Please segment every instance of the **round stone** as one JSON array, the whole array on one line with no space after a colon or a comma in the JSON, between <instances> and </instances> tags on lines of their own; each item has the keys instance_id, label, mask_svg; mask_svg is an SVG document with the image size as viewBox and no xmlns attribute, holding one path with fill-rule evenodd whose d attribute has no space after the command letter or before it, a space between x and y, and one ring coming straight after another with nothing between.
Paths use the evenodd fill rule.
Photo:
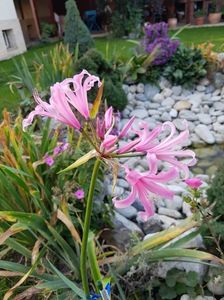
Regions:
<instances>
[{"instance_id":1,"label":"round stone","mask_svg":"<svg viewBox=\"0 0 224 300\"><path fill-rule=\"evenodd\" d=\"M138 84L136 89L138 93L144 93L144 84L142 83L140 83Z\"/></svg>"},{"instance_id":2,"label":"round stone","mask_svg":"<svg viewBox=\"0 0 224 300\"><path fill-rule=\"evenodd\" d=\"M159 93L160 94L156 94L153 98L153 101L156 102L162 102L164 100L164 96L163 95Z\"/></svg>"},{"instance_id":3,"label":"round stone","mask_svg":"<svg viewBox=\"0 0 224 300\"><path fill-rule=\"evenodd\" d=\"M165 100L163 100L161 104L163 105L161 106L166 106L171 108L174 104L176 102L171 98L170 97L166 98Z\"/></svg>"},{"instance_id":4,"label":"round stone","mask_svg":"<svg viewBox=\"0 0 224 300\"><path fill-rule=\"evenodd\" d=\"M204 85L199 85L195 88L200 92L206 91L204 90L206 89Z\"/></svg>"},{"instance_id":5,"label":"round stone","mask_svg":"<svg viewBox=\"0 0 224 300\"><path fill-rule=\"evenodd\" d=\"M136 109L132 111L130 115L133 116L135 116L141 119L143 119L147 117L148 117L148 112L146 110L142 109Z\"/></svg>"},{"instance_id":6,"label":"round stone","mask_svg":"<svg viewBox=\"0 0 224 300\"><path fill-rule=\"evenodd\" d=\"M200 124L195 127L195 133L204 141L209 144L213 144L215 143L215 139L213 135L210 131L208 127L209 126L207 126L203 124Z\"/></svg>"},{"instance_id":7,"label":"round stone","mask_svg":"<svg viewBox=\"0 0 224 300\"><path fill-rule=\"evenodd\" d=\"M160 89L155 85L147 84L144 87L144 92L147 99L149 100L153 99L154 96L159 93Z\"/></svg>"},{"instance_id":8,"label":"round stone","mask_svg":"<svg viewBox=\"0 0 224 300\"><path fill-rule=\"evenodd\" d=\"M198 119L197 115L189 110L182 110L181 112L180 110L179 116L181 119L185 119L189 121L196 121Z\"/></svg>"},{"instance_id":9,"label":"round stone","mask_svg":"<svg viewBox=\"0 0 224 300\"><path fill-rule=\"evenodd\" d=\"M206 124L207 124L207 125L212 123L212 120L209 114L198 114L198 118L201 123Z\"/></svg>"},{"instance_id":10,"label":"round stone","mask_svg":"<svg viewBox=\"0 0 224 300\"><path fill-rule=\"evenodd\" d=\"M129 87L129 92L131 93L135 93L137 89L136 85L132 85L130 86Z\"/></svg>"},{"instance_id":11,"label":"round stone","mask_svg":"<svg viewBox=\"0 0 224 300\"><path fill-rule=\"evenodd\" d=\"M178 114L177 110L173 109L171 109L169 113L172 118L176 118Z\"/></svg>"},{"instance_id":12,"label":"round stone","mask_svg":"<svg viewBox=\"0 0 224 300\"><path fill-rule=\"evenodd\" d=\"M173 94L176 96L177 96L181 95L182 89L182 87L180 86L173 86L172 89Z\"/></svg>"},{"instance_id":13,"label":"round stone","mask_svg":"<svg viewBox=\"0 0 224 300\"><path fill-rule=\"evenodd\" d=\"M184 100L180 100L182 101L178 101L174 106L174 110L175 109L178 111L189 109L190 109L192 104L188 101Z\"/></svg>"},{"instance_id":14,"label":"round stone","mask_svg":"<svg viewBox=\"0 0 224 300\"><path fill-rule=\"evenodd\" d=\"M218 116L217 121L222 124L223 122L224 124L224 115L220 116Z\"/></svg>"}]
</instances>

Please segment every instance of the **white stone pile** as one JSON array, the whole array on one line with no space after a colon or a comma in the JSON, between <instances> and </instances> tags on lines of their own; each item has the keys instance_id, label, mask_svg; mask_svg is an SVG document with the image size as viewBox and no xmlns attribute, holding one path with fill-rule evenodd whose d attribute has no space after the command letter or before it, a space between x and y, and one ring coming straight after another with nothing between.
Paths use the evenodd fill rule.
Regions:
<instances>
[{"instance_id":1,"label":"white stone pile","mask_svg":"<svg viewBox=\"0 0 224 300\"><path fill-rule=\"evenodd\" d=\"M196 86L192 89L188 90L180 86L173 86L166 80L162 78L158 86L140 83L135 85L123 85L123 89L127 94L128 100L128 104L123 112L120 124L121 128L132 116L136 116L136 123L143 120L148 123L150 129L152 129L158 124L168 121L173 121L177 129L181 131L185 129L185 125L184 120L187 120L190 132L190 139L186 142L186 146L224 143L224 88L216 88L210 83L208 79L204 79ZM132 206L122 209L116 209L114 220L115 230L117 230L116 237L122 239L122 231L124 227L129 233L138 232L145 240L160 231L177 225L187 217L191 216L192 214L190 205L183 201L184 196L188 193L187 185L182 180L174 180L167 187L176 193L172 201L158 197L153 199L156 211L154 215L147 222L143 222L138 216L138 212L144 210L140 201L136 201ZM175 267L188 271L192 270L197 272L202 279L205 275L208 269L205 265L185 263L163 263L157 268L159 278L165 276L168 270ZM112 177L106 177L107 194L123 199L130 193L130 188L124 178L122 171L118 176L118 178L115 190L112 189ZM145 158L137 158L132 157L123 159L125 163L130 167L141 172L148 170L148 165ZM204 249L203 238L199 235L184 246L188 248ZM208 187L209 175L196 175L204 182L203 187ZM203 299L216 299L212 297L203 297L199 296L196 300ZM190 296L184 295L181 299L188 300ZM160 169L167 168L166 163Z\"/></svg>"},{"instance_id":2,"label":"white stone pile","mask_svg":"<svg viewBox=\"0 0 224 300\"><path fill-rule=\"evenodd\" d=\"M186 89L180 86L172 86L166 79L162 78L158 86L140 83L136 85L122 85L127 94L128 100L128 104L122 114L124 124L131 116L136 116L137 120L140 119L148 122L151 128L153 128L158 124L167 121L173 121L179 131L184 129L183 119L188 121L190 133L190 138L189 145L224 143L224 87L220 88L215 88L208 79L204 79L197 85L191 89Z\"/></svg>"}]
</instances>

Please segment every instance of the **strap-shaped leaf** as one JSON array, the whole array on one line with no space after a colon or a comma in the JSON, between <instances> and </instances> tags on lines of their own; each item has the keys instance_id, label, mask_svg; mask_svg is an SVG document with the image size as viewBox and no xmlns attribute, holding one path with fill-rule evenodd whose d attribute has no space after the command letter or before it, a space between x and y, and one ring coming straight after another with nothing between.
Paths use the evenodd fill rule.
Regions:
<instances>
[{"instance_id":1,"label":"strap-shaped leaf","mask_svg":"<svg viewBox=\"0 0 224 300\"><path fill-rule=\"evenodd\" d=\"M97 156L97 153L95 149L90 151L89 152L77 160L72 164L66 168L58 172L58 174L66 172L78 167L87 162L91 159Z\"/></svg>"},{"instance_id":2,"label":"strap-shaped leaf","mask_svg":"<svg viewBox=\"0 0 224 300\"><path fill-rule=\"evenodd\" d=\"M69 288L77 295L82 299L86 299L84 292L73 282L63 275L49 260L48 262L51 268L66 285Z\"/></svg>"}]
</instances>

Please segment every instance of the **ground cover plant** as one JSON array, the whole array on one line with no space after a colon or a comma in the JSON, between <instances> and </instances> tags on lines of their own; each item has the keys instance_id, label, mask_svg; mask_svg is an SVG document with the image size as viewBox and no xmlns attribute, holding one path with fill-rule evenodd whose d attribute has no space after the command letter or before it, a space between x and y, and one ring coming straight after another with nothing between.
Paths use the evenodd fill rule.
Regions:
<instances>
[{"instance_id":1,"label":"ground cover plant","mask_svg":"<svg viewBox=\"0 0 224 300\"><path fill-rule=\"evenodd\" d=\"M163 75L175 85L186 85L190 86L197 82L206 76L207 72L206 68L207 62L203 57L200 49L194 48L189 48L181 45L171 59L169 64L164 69Z\"/></svg>"}]
</instances>

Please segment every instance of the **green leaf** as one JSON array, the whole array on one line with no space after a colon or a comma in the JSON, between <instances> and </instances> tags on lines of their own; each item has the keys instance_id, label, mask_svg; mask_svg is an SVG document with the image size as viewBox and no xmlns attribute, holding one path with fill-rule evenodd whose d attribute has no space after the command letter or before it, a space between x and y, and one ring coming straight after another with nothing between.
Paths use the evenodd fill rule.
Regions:
<instances>
[{"instance_id":1,"label":"green leaf","mask_svg":"<svg viewBox=\"0 0 224 300\"><path fill-rule=\"evenodd\" d=\"M43 282L45 283L37 284L35 287L39 289L47 289L53 291L58 291L56 290L67 288L67 286L65 282L60 279L56 279L58 280L52 280L48 281L50 280Z\"/></svg>"},{"instance_id":2,"label":"green leaf","mask_svg":"<svg viewBox=\"0 0 224 300\"><path fill-rule=\"evenodd\" d=\"M181 234L185 232L194 227L200 225L191 217L184 221L178 226L170 228L161 232L157 233L150 238L143 241L139 243L130 250L131 255L135 255L139 254L143 251L145 250L149 250L164 244L179 236Z\"/></svg>"},{"instance_id":3,"label":"green leaf","mask_svg":"<svg viewBox=\"0 0 224 300\"><path fill-rule=\"evenodd\" d=\"M175 299L177 295L176 291L175 290L175 289L167 287L166 285L162 285L159 290L159 295L160 295L162 299Z\"/></svg>"},{"instance_id":4,"label":"green leaf","mask_svg":"<svg viewBox=\"0 0 224 300\"><path fill-rule=\"evenodd\" d=\"M74 283L62 274L49 260L48 262L51 268L58 276L66 285L69 288L77 295L80 296L81 299L86 299L86 297L83 291Z\"/></svg>"},{"instance_id":5,"label":"green leaf","mask_svg":"<svg viewBox=\"0 0 224 300\"><path fill-rule=\"evenodd\" d=\"M186 285L188 285L190 287L195 287L199 282L198 274L197 273L193 271L189 271L186 276L187 282L186 280Z\"/></svg>"},{"instance_id":6,"label":"green leaf","mask_svg":"<svg viewBox=\"0 0 224 300\"><path fill-rule=\"evenodd\" d=\"M72 164L63 170L59 171L58 174L60 174L71 170L78 167L87 162L91 159L97 156L97 153L95 149L88 152L88 153L84 155L80 158L77 160Z\"/></svg>"},{"instance_id":7,"label":"green leaf","mask_svg":"<svg viewBox=\"0 0 224 300\"><path fill-rule=\"evenodd\" d=\"M145 74L146 73L146 69L142 67L138 67L140 68L137 68L136 72L140 74Z\"/></svg>"},{"instance_id":8,"label":"green leaf","mask_svg":"<svg viewBox=\"0 0 224 300\"><path fill-rule=\"evenodd\" d=\"M166 248L179 248L183 246L187 243L193 239L199 234L200 234L201 230L199 229L200 230L195 230L192 232L191 232L183 237L182 238L178 238L175 242L175 240L170 242L168 245L168 246L163 247Z\"/></svg>"},{"instance_id":9,"label":"green leaf","mask_svg":"<svg viewBox=\"0 0 224 300\"><path fill-rule=\"evenodd\" d=\"M98 284L99 282L102 283L102 278L98 264L96 254L96 249L95 245L94 236L93 232L90 232L88 238L87 248L89 261L90 265L90 268L96 289L98 292Z\"/></svg>"}]
</instances>

